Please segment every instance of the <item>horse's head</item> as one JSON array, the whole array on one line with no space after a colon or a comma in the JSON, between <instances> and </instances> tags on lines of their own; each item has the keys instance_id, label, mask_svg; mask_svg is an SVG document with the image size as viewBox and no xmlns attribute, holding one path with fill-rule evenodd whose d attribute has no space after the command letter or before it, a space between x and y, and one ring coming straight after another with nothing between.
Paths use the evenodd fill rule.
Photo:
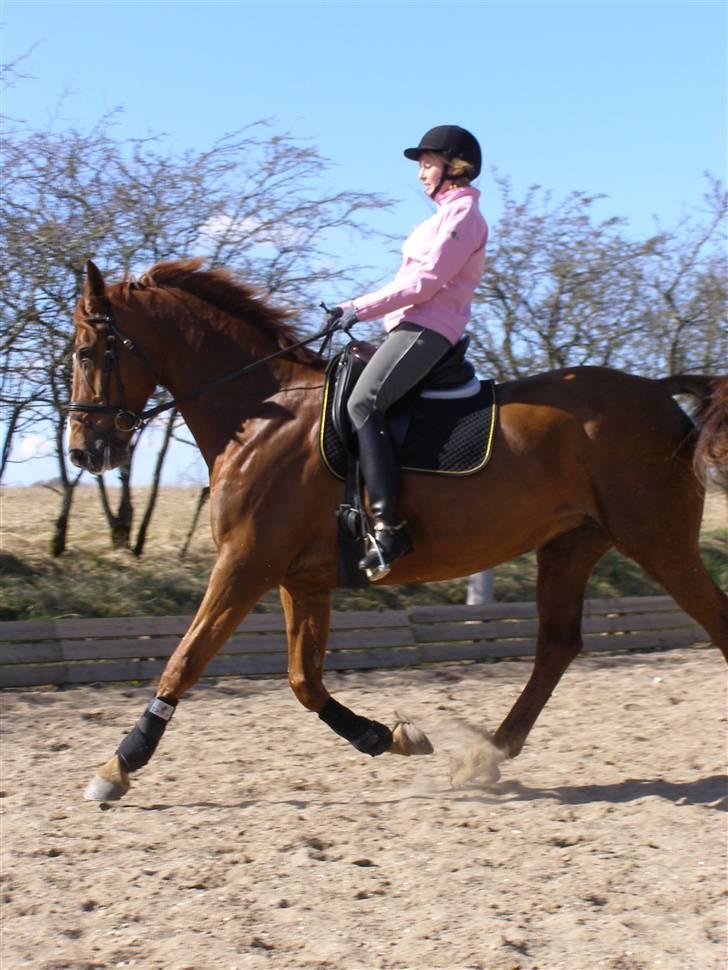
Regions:
<instances>
[{"instance_id":1,"label":"horse's head","mask_svg":"<svg viewBox=\"0 0 728 970\"><path fill-rule=\"evenodd\" d=\"M124 315L124 332L117 327L113 305L102 275L96 266L89 260L83 296L79 301L74 315L75 333L72 389L69 428L68 451L72 463L95 474L124 464L128 459L131 439L138 425L139 416L156 384L154 376L134 346L127 331L129 315Z\"/></svg>"}]
</instances>

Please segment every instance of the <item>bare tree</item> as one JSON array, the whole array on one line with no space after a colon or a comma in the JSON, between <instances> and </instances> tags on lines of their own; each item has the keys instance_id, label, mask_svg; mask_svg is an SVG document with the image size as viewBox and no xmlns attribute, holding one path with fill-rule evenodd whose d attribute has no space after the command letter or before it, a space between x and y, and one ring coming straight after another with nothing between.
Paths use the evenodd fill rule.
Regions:
<instances>
[{"instance_id":1,"label":"bare tree","mask_svg":"<svg viewBox=\"0 0 728 970\"><path fill-rule=\"evenodd\" d=\"M478 306L474 344L488 370L501 379L524 376L534 371L585 363L618 366L625 364L624 341L635 329L644 326L643 315L647 288L643 279L645 261L656 245L656 238L634 243L624 237L621 219L595 220L592 209L600 197L575 192L558 202L538 186L531 187L522 201L515 200L507 178L496 178L502 195L502 216L493 233L485 276L476 301Z\"/></svg>"},{"instance_id":2,"label":"bare tree","mask_svg":"<svg viewBox=\"0 0 728 970\"><path fill-rule=\"evenodd\" d=\"M169 413L165 422L165 428L161 445L157 453L157 457L149 496L133 549L133 554L139 558L142 554L145 546L148 530L153 514L158 496L161 480L161 474L164 462L172 437L178 414L177 408L173 408Z\"/></svg>"},{"instance_id":3,"label":"bare tree","mask_svg":"<svg viewBox=\"0 0 728 970\"><path fill-rule=\"evenodd\" d=\"M484 280L476 299L475 351L490 373L502 380L556 367L593 364L663 375L691 367L712 370L728 358L726 339L726 261L724 243L726 199L719 183L711 178L705 211L670 231L659 229L649 238L635 241L626 236L624 219L596 219L593 208L600 197L574 192L560 202L536 185L519 201L514 198L508 178L497 178L502 196L503 216L494 228Z\"/></svg>"},{"instance_id":4,"label":"bare tree","mask_svg":"<svg viewBox=\"0 0 728 970\"><path fill-rule=\"evenodd\" d=\"M342 246L335 257L326 249L346 234L368 235L366 213L390 203L375 194L327 191L327 161L315 149L261 121L217 141L207 152L175 154L167 150L163 138L119 140L113 135L114 114L104 117L92 130L33 131L11 124L4 145L6 181L0 209L0 249L2 256L0 314L7 333L2 369L2 401L11 418L4 449L4 463L11 459L15 435L29 423L48 432L54 443L64 504L69 510L75 479L69 477L63 447L63 428L69 392L72 311L81 293L83 267L90 256L114 276L133 274L162 259L199 254L226 266L282 305L299 310L305 323L308 308L316 307L323 287L352 279L362 269L341 259ZM130 467L121 476L119 506L113 511L105 486L99 490L115 545L131 543L133 508ZM160 449L155 482L134 551L141 554L173 425L170 424ZM68 512L61 517L53 543L55 553L64 550Z\"/></svg>"},{"instance_id":5,"label":"bare tree","mask_svg":"<svg viewBox=\"0 0 728 970\"><path fill-rule=\"evenodd\" d=\"M675 230L663 233L651 261L649 279L653 300L649 310L649 353L657 357L665 372L674 373L689 371L725 373L728 369L728 248L726 244L726 218L728 214L728 196L718 179L706 176L708 183L703 209L696 215L685 218Z\"/></svg>"}]
</instances>

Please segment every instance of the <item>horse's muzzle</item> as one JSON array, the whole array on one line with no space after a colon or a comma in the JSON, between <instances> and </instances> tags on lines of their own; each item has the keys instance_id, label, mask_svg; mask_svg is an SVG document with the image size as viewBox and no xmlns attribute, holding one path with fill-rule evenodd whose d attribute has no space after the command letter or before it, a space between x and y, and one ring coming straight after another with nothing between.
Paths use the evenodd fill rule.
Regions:
<instances>
[{"instance_id":1,"label":"horse's muzzle","mask_svg":"<svg viewBox=\"0 0 728 970\"><path fill-rule=\"evenodd\" d=\"M98 448L87 448L71 447L68 451L69 458L72 464L94 475L98 475L124 464L128 461L129 451L127 447L120 445L116 442L97 442Z\"/></svg>"},{"instance_id":2,"label":"horse's muzzle","mask_svg":"<svg viewBox=\"0 0 728 970\"><path fill-rule=\"evenodd\" d=\"M102 469L95 467L97 462L93 454L88 450L77 448L71 448L69 451L69 458L72 464L84 470L94 473L98 472Z\"/></svg>"}]
</instances>

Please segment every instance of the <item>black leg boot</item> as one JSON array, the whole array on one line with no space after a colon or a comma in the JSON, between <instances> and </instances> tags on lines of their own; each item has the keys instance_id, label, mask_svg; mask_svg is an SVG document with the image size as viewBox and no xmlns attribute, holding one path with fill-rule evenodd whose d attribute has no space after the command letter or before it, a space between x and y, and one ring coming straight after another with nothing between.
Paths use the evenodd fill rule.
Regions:
<instances>
[{"instance_id":1,"label":"black leg boot","mask_svg":"<svg viewBox=\"0 0 728 970\"><path fill-rule=\"evenodd\" d=\"M397 507L399 470L398 463L385 418L375 411L357 432L360 465L368 493L374 524L374 532L365 556L359 563L359 567L365 571L369 579L374 581L383 578L390 570L391 563L412 552L412 545L404 529L405 523L397 523Z\"/></svg>"}]
</instances>

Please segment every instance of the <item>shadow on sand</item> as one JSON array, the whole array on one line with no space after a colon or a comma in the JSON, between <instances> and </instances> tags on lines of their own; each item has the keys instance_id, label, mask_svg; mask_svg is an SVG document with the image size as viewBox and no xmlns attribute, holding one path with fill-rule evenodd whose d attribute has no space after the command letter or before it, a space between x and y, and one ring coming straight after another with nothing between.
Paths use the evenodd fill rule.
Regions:
<instances>
[{"instance_id":1,"label":"shadow on sand","mask_svg":"<svg viewBox=\"0 0 728 970\"><path fill-rule=\"evenodd\" d=\"M516 781L507 781L498 783L478 794L474 791L462 795L463 799L495 801L515 801L554 800L567 805L589 804L603 802L614 804L622 804L650 797L659 797L680 805L700 806L724 811L728 811L728 776L720 774L685 782L672 782L662 779L627 779L617 783L602 785L561 786L552 788L533 788Z\"/></svg>"}]
</instances>

